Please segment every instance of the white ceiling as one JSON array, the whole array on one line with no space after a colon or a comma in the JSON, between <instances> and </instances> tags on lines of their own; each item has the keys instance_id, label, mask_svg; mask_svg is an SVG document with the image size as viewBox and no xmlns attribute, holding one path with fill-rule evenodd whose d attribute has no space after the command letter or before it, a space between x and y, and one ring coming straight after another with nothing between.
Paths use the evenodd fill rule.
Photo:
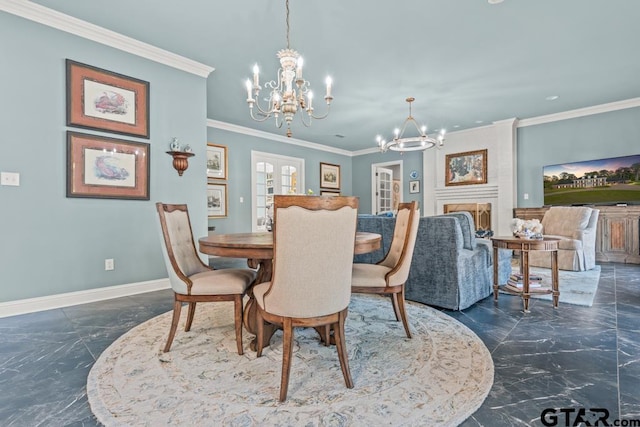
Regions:
<instances>
[{"instance_id":1,"label":"white ceiling","mask_svg":"<svg viewBox=\"0 0 640 427\"><path fill-rule=\"evenodd\" d=\"M323 93L324 77L329 73L334 80L333 93L335 97L329 117L305 128L297 119L291 129L295 138L355 151L374 147L377 133L389 137L408 115L405 97L414 96L413 116L434 131L444 126L449 132L476 127L515 117L522 119L640 97L640 58L636 44L640 39L640 0L507 0L496 5L483 0L290 0L291 47L299 51L305 60L305 77L318 94ZM244 83L255 62L261 66L261 82L274 79L278 64L275 52L286 47L285 0L112 0L108 1L68 0L34 0L37 3L216 68L207 79L208 118L283 135L287 130L275 128L273 121L258 124L249 118ZM313 103L319 113L324 110L319 98ZM554 94L560 97L552 102L545 99Z\"/></svg>"}]
</instances>

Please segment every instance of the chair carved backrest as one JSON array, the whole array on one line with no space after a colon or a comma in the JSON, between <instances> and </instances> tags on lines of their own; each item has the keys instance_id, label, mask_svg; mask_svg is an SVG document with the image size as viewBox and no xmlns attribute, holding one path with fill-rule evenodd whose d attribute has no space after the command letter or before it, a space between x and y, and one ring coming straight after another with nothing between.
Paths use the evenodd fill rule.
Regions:
<instances>
[{"instance_id":1,"label":"chair carved backrest","mask_svg":"<svg viewBox=\"0 0 640 427\"><path fill-rule=\"evenodd\" d=\"M387 275L389 284L391 285L404 283L408 277L419 225L420 212L415 201L408 203L400 203L398 209L392 242L386 257L378 263L392 269Z\"/></svg>"},{"instance_id":2,"label":"chair carved backrest","mask_svg":"<svg viewBox=\"0 0 640 427\"><path fill-rule=\"evenodd\" d=\"M156 207L158 212L163 239L163 254L171 285L175 293L188 294L191 286L191 282L188 277L194 274L210 270L201 260L196 250L187 207L185 204L167 204L157 203Z\"/></svg>"},{"instance_id":3,"label":"chair carved backrest","mask_svg":"<svg viewBox=\"0 0 640 427\"><path fill-rule=\"evenodd\" d=\"M352 266L355 241L358 201L358 197L278 196L274 196L274 258L273 273L271 285L264 298L265 309L274 314L289 317L310 318L339 312L347 307L350 301Z\"/></svg>"}]
</instances>

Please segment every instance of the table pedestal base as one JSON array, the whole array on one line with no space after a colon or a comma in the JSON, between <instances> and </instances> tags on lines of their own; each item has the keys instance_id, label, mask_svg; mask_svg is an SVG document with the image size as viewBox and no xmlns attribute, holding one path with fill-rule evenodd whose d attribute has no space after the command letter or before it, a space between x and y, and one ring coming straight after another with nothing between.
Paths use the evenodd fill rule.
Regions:
<instances>
[{"instance_id":1,"label":"table pedestal base","mask_svg":"<svg viewBox=\"0 0 640 427\"><path fill-rule=\"evenodd\" d=\"M532 240L509 237L495 237L490 240L492 240L494 259L494 273L493 284L494 302L498 300L499 287L498 270L498 259L499 249L507 249L520 251L520 272L522 276L522 290L519 292L508 290L508 292L521 295L523 302L523 309L524 313L530 313L529 306L530 298L531 294L530 290L529 251L534 250L550 251L551 261L551 290L544 293L552 293L553 305L554 308L558 308L559 296L558 271L557 255L558 247L558 239L552 238L545 238L541 240Z\"/></svg>"}]
</instances>

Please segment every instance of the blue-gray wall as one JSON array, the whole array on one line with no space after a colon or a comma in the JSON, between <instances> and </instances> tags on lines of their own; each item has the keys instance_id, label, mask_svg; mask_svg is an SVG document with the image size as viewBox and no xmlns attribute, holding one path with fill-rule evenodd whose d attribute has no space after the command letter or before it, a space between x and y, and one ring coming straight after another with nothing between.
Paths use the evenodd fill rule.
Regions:
<instances>
[{"instance_id":1,"label":"blue-gray wall","mask_svg":"<svg viewBox=\"0 0 640 427\"><path fill-rule=\"evenodd\" d=\"M299 146L209 127L208 132L208 142L228 146L228 178L227 182L228 202L228 216L224 218L215 218L209 219L209 224L216 227L215 233L246 232L251 232L251 150L256 151L305 159L305 190L310 189L319 195L320 162L341 165L341 195L360 195L353 192L352 187L352 158L348 156ZM240 204L240 197L244 197L244 202ZM364 203L361 199L360 206Z\"/></svg>"},{"instance_id":2,"label":"blue-gray wall","mask_svg":"<svg viewBox=\"0 0 640 427\"><path fill-rule=\"evenodd\" d=\"M422 171L422 152L407 152L403 154L393 151L389 151L385 153L374 153L353 157L353 193L360 197L360 207L359 212L366 213L371 213L372 200L371 193L372 183L371 168L371 164L391 162L401 160L403 163L403 175L402 202L418 201L421 207L423 196L423 190L425 185L435 185L432 183L424 183L424 175ZM419 172L420 189L420 193L409 193L409 181L413 180L408 176L413 169Z\"/></svg>"},{"instance_id":3,"label":"blue-gray wall","mask_svg":"<svg viewBox=\"0 0 640 427\"><path fill-rule=\"evenodd\" d=\"M145 281L168 277L161 254L154 202L159 201L189 203L195 234L206 234L206 182L199 170L205 170L206 135L206 79L128 54L0 11L0 95L0 171L20 173L20 187L0 186L0 302ZM66 127L65 64L66 58L134 77L150 82L150 140ZM66 130L90 133L150 143L150 201L66 198ZM171 166L171 159L166 153L172 135L193 146L196 154L182 178ZM115 271L104 271L104 261L107 257L115 259Z\"/></svg>"},{"instance_id":4,"label":"blue-gray wall","mask_svg":"<svg viewBox=\"0 0 640 427\"><path fill-rule=\"evenodd\" d=\"M517 135L517 207L538 207L543 205L543 167L548 165L630 155L640 154L640 107L627 109L519 128ZM524 192L529 194L528 201L523 198Z\"/></svg>"}]
</instances>

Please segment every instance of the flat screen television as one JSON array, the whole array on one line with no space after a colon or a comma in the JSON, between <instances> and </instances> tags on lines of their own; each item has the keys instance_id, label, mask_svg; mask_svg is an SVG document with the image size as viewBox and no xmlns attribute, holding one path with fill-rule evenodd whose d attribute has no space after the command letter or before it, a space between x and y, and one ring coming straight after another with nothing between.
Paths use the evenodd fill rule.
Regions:
<instances>
[{"instance_id":1,"label":"flat screen television","mask_svg":"<svg viewBox=\"0 0 640 427\"><path fill-rule=\"evenodd\" d=\"M640 204L640 155L635 155L552 165L544 166L543 170L544 188L544 205L601 205Z\"/></svg>"}]
</instances>

